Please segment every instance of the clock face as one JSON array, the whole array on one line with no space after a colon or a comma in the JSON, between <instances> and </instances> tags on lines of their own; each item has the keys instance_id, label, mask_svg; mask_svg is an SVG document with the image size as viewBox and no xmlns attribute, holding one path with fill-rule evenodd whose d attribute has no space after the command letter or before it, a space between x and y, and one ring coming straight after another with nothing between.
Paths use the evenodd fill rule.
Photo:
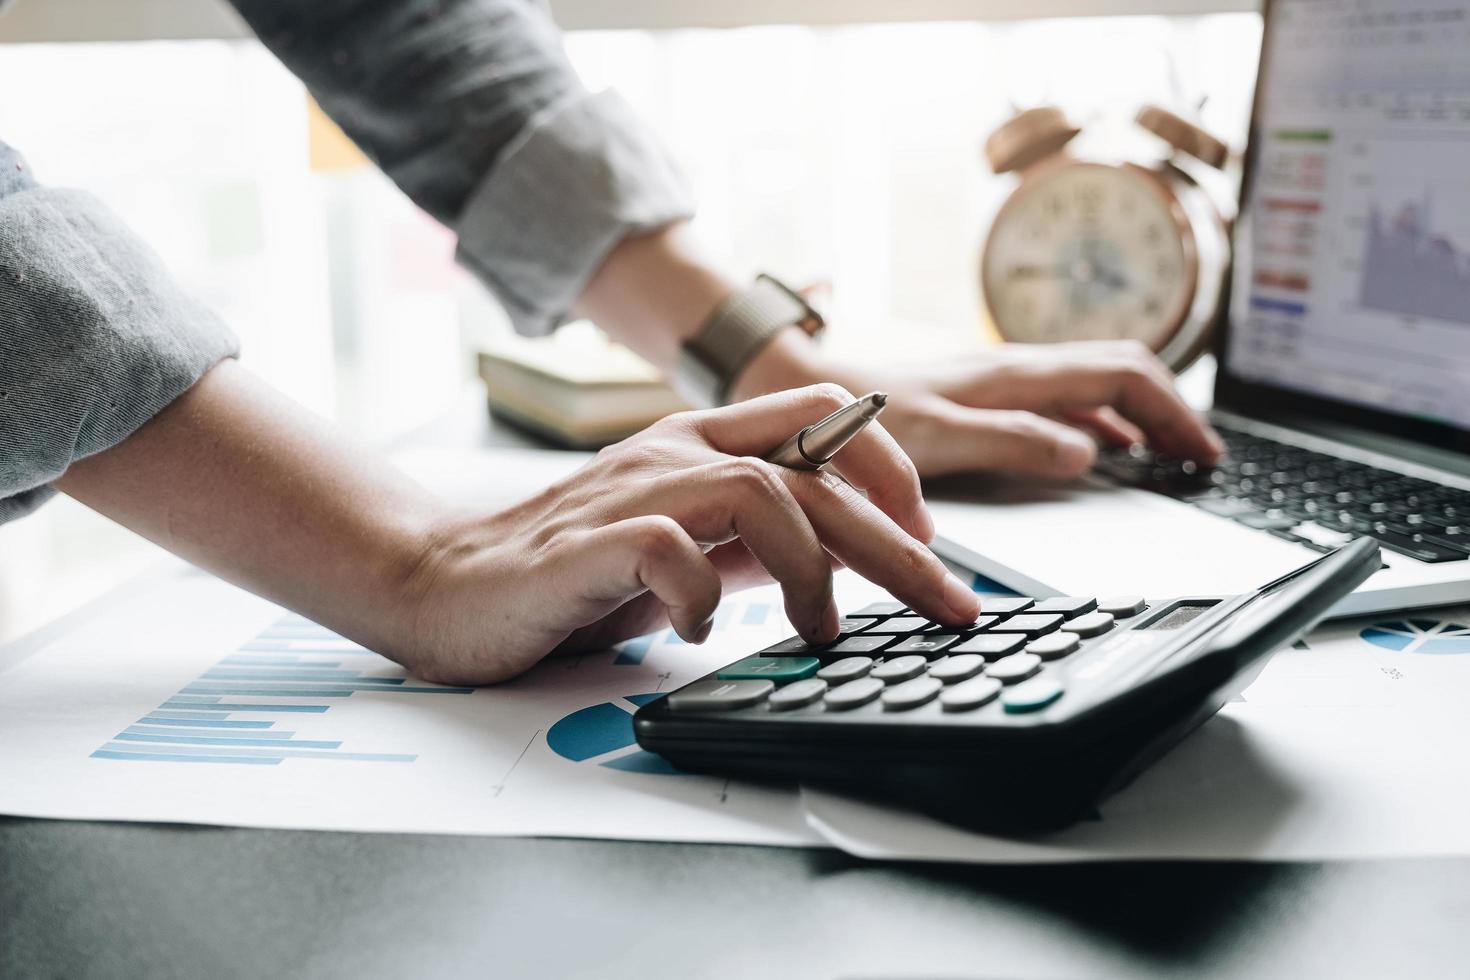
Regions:
<instances>
[{"instance_id":1,"label":"clock face","mask_svg":"<svg viewBox=\"0 0 1470 980\"><path fill-rule=\"evenodd\" d=\"M982 285L995 325L1007 340L1030 342L1131 338L1160 350L1182 323L1195 291L1198 270L1192 234L1180 208L1154 178L1140 169L1069 161L1025 179L997 215L987 242L982 267Z\"/></svg>"}]
</instances>

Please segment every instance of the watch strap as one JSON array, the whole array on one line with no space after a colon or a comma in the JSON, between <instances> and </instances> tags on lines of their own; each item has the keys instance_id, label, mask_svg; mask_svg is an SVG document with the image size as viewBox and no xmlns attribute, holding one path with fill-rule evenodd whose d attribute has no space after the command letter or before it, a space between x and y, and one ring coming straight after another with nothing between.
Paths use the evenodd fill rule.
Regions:
<instances>
[{"instance_id":1,"label":"watch strap","mask_svg":"<svg viewBox=\"0 0 1470 980\"><path fill-rule=\"evenodd\" d=\"M762 274L748 287L727 298L708 317L696 335L683 344L675 379L683 395L696 404L710 406L725 404L728 400L729 387L748 362L782 329L795 325L814 337L825 325L819 313L799 294L771 276Z\"/></svg>"}]
</instances>

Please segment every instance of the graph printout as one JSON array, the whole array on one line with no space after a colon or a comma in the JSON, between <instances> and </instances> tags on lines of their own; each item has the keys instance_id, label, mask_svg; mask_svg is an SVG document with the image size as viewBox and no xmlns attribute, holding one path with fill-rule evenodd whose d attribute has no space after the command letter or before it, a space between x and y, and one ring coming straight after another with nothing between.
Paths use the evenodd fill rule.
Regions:
<instances>
[{"instance_id":1,"label":"graph printout","mask_svg":"<svg viewBox=\"0 0 1470 980\"><path fill-rule=\"evenodd\" d=\"M550 660L514 681L486 690L429 684L349 640L202 574L179 569L130 590L17 662L0 661L0 812L19 815L343 830L600 837L802 845L818 840L804 825L797 792L678 772L632 740L632 713L646 701L790 633L777 595L767 588L729 597L716 616L720 629L704 647L684 644L669 629L587 656ZM849 579L863 602L872 588Z\"/></svg>"}]
</instances>

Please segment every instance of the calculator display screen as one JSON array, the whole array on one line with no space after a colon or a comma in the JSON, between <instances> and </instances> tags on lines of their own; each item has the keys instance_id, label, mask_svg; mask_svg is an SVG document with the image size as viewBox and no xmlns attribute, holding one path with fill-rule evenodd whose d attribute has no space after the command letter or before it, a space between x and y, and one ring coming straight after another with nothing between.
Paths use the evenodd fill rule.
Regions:
<instances>
[{"instance_id":1,"label":"calculator display screen","mask_svg":"<svg viewBox=\"0 0 1470 980\"><path fill-rule=\"evenodd\" d=\"M1215 602L1183 604L1180 605L1162 617L1140 628L1145 631L1168 630L1175 630L1183 627L1192 622L1215 605Z\"/></svg>"}]
</instances>

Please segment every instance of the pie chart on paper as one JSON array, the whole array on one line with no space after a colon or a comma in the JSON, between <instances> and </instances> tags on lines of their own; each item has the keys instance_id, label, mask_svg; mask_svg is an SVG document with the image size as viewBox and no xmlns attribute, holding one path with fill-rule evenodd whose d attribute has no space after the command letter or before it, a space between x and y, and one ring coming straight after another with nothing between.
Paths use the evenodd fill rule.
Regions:
<instances>
[{"instance_id":1,"label":"pie chart on paper","mask_svg":"<svg viewBox=\"0 0 1470 980\"><path fill-rule=\"evenodd\" d=\"M565 716L551 726L546 735L547 744L557 755L574 762L592 764L629 772L659 775L683 775L660 756L642 749L637 745L632 726L632 715L640 706L661 696L657 693L630 695L577 710Z\"/></svg>"},{"instance_id":2,"label":"pie chart on paper","mask_svg":"<svg viewBox=\"0 0 1470 980\"><path fill-rule=\"evenodd\" d=\"M1470 654L1470 627L1460 623L1420 619L1381 622L1363 629L1359 634L1362 639L1378 647L1399 652L1425 654Z\"/></svg>"}]
</instances>

